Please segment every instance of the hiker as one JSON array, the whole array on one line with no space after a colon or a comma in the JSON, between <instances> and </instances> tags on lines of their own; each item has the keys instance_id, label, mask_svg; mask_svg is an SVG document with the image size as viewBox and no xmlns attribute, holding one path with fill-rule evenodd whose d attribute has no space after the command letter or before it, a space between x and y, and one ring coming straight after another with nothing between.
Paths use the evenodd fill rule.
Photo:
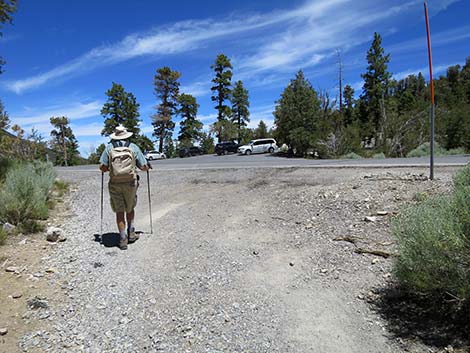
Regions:
<instances>
[{"instance_id":1,"label":"hiker","mask_svg":"<svg viewBox=\"0 0 470 353\"><path fill-rule=\"evenodd\" d=\"M126 250L128 244L136 241L140 237L135 232L135 226L134 222L135 214L134 210L137 200L138 177L136 167L143 171L147 171L150 168L142 152L138 146L128 140L134 133L128 132L126 128L119 124L110 136L111 142L107 145L100 158L100 169L103 173L110 170L110 180L108 186L110 197L111 208L116 214L116 218L117 226L120 234L119 249ZM127 233L126 230L126 220L127 222Z\"/></svg>"}]
</instances>

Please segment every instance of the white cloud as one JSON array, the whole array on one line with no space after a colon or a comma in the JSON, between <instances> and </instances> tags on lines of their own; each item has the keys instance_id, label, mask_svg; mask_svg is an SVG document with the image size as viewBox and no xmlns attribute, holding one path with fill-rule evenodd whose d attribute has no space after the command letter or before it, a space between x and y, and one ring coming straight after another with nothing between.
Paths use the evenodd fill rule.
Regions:
<instances>
[{"instance_id":1,"label":"white cloud","mask_svg":"<svg viewBox=\"0 0 470 353\"><path fill-rule=\"evenodd\" d=\"M198 48L206 42L225 37L287 21L298 15L299 9L294 11L274 12L264 15L254 15L246 17L236 17L225 19L219 22L211 19L181 21L169 26L157 28L145 33L129 35L119 42L111 45L98 47L69 62L38 75L14 81L7 82L5 86L12 91L18 93L41 86L54 79L59 79L63 80L83 73L99 67L121 62L146 55L160 56L180 53ZM347 0L333 0L337 2Z\"/></svg>"},{"instance_id":2,"label":"white cloud","mask_svg":"<svg viewBox=\"0 0 470 353\"><path fill-rule=\"evenodd\" d=\"M394 75L393 76L394 79L399 80L403 79L410 75L416 75L421 72L426 79L430 78L429 77L429 67L420 67L422 68L415 69L411 69L400 72ZM461 63L450 63L452 64L438 65L433 67L433 74L434 78L438 78L436 76L441 73L446 72L449 67L456 65Z\"/></svg>"},{"instance_id":3,"label":"white cloud","mask_svg":"<svg viewBox=\"0 0 470 353\"><path fill-rule=\"evenodd\" d=\"M4 83L5 87L14 92L19 93L42 86L52 81L60 82L96 69L102 67L145 56L158 57L179 54L204 47L223 39L225 45L230 45L232 40L243 44L239 66L241 78L252 78L253 74L263 73L270 69L279 72L290 72L295 68L305 68L320 64L338 48L347 49L369 40L371 23L391 21L404 12L421 9L422 0L377 1L367 0L359 2L351 0L308 0L302 5L294 9L270 12L262 14L238 14L219 19L186 20L155 28L146 32L130 34L114 44L99 46L68 62L37 75ZM182 90L196 96L207 95L210 82L193 82ZM441 11L459 0L433 0L430 5L433 15Z\"/></svg>"},{"instance_id":4,"label":"white cloud","mask_svg":"<svg viewBox=\"0 0 470 353\"><path fill-rule=\"evenodd\" d=\"M435 15L440 12L445 10L450 6L455 3L462 1L463 0L433 0L428 2L428 6L429 10L431 16Z\"/></svg>"},{"instance_id":5,"label":"white cloud","mask_svg":"<svg viewBox=\"0 0 470 353\"><path fill-rule=\"evenodd\" d=\"M465 27L456 28L436 33L433 33L431 28L431 43L433 48L439 47L462 41L470 38L470 26L463 26ZM387 51L391 53L392 57L396 54L400 54L405 53L419 51L423 53L423 55L427 56L427 43L426 34L423 34L420 38L416 38L388 46Z\"/></svg>"},{"instance_id":6,"label":"white cloud","mask_svg":"<svg viewBox=\"0 0 470 353\"><path fill-rule=\"evenodd\" d=\"M210 124L214 122L217 118L217 114L215 113L211 113L213 114L202 115L198 115L197 118L199 120L206 124Z\"/></svg>"},{"instance_id":7,"label":"white cloud","mask_svg":"<svg viewBox=\"0 0 470 353\"><path fill-rule=\"evenodd\" d=\"M89 118L90 117L99 116L102 105L102 103L98 101L93 101L89 103L76 103L65 106L57 106L33 109L29 108L25 109L27 112L19 113L12 113L10 114L12 122L21 126L26 127L37 125L48 122L52 116L67 116L72 122L76 120Z\"/></svg>"},{"instance_id":8,"label":"white cloud","mask_svg":"<svg viewBox=\"0 0 470 353\"><path fill-rule=\"evenodd\" d=\"M75 124L71 124L71 127L73 132L76 137L93 136L101 136L101 132L103 128L103 123L93 123L89 124L79 125Z\"/></svg>"},{"instance_id":9,"label":"white cloud","mask_svg":"<svg viewBox=\"0 0 470 353\"><path fill-rule=\"evenodd\" d=\"M189 84L180 86L180 92L183 93L189 94L195 97L201 97L211 93L211 77L206 80L202 79Z\"/></svg>"},{"instance_id":10,"label":"white cloud","mask_svg":"<svg viewBox=\"0 0 470 353\"><path fill-rule=\"evenodd\" d=\"M354 45L365 39L357 30L369 24L400 13L416 5L416 0L391 7L387 4L379 6L371 0L359 4L350 0L311 0L295 9L258 14L232 16L219 20L209 19L181 21L143 33L131 34L120 41L110 45L97 47L69 62L32 77L7 82L5 86L12 91L18 93L41 86L51 81L65 80L96 68L117 63L144 56L164 56L181 53L200 48L221 39L243 40L247 53L241 65L246 72L273 69L285 70L295 66L309 66L318 64L333 48ZM202 94L203 84L189 85L194 95ZM268 27L273 31L259 32ZM366 9L368 16L363 16ZM254 50L253 54L248 53Z\"/></svg>"}]
</instances>

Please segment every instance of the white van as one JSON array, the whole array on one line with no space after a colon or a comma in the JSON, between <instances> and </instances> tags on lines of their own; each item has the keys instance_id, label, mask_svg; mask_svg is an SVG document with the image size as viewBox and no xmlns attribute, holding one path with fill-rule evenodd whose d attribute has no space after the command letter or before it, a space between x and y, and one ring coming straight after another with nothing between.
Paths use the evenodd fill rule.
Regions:
<instances>
[{"instance_id":1,"label":"white van","mask_svg":"<svg viewBox=\"0 0 470 353\"><path fill-rule=\"evenodd\" d=\"M276 141L272 138L267 138L265 139L259 139L250 141L248 144L239 147L238 149L238 153L241 154L249 155L253 153L272 153L278 148L276 144Z\"/></svg>"}]
</instances>

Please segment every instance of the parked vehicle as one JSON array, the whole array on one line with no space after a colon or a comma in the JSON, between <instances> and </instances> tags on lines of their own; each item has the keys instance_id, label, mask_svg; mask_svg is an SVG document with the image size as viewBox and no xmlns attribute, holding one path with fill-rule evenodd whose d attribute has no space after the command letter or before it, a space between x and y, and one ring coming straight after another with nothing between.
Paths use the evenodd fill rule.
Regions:
<instances>
[{"instance_id":1,"label":"parked vehicle","mask_svg":"<svg viewBox=\"0 0 470 353\"><path fill-rule=\"evenodd\" d=\"M238 153L241 154L249 155L253 153L272 153L278 148L275 140L272 138L253 140L247 144L239 147L238 149Z\"/></svg>"},{"instance_id":2,"label":"parked vehicle","mask_svg":"<svg viewBox=\"0 0 470 353\"><path fill-rule=\"evenodd\" d=\"M215 149L215 153L216 151L217 155L223 155L227 154L231 152L233 153L237 153L238 149L238 148L240 145L235 142L231 141L227 141L225 142L221 142L216 144Z\"/></svg>"},{"instance_id":3,"label":"parked vehicle","mask_svg":"<svg viewBox=\"0 0 470 353\"><path fill-rule=\"evenodd\" d=\"M180 149L178 154L179 154L180 159L181 158L193 156L200 155L204 154L204 152L200 147L194 146L190 146L192 147L185 147Z\"/></svg>"},{"instance_id":4,"label":"parked vehicle","mask_svg":"<svg viewBox=\"0 0 470 353\"><path fill-rule=\"evenodd\" d=\"M157 151L150 151L145 154L145 158L150 161L153 160L161 159L165 159L166 157L166 156L163 152L161 153Z\"/></svg>"}]
</instances>

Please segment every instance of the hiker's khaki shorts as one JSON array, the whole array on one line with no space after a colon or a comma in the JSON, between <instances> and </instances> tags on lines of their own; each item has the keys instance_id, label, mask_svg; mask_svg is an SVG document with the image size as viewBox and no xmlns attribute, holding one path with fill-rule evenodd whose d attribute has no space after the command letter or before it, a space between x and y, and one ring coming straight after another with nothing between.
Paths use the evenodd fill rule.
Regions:
<instances>
[{"instance_id":1,"label":"hiker's khaki shorts","mask_svg":"<svg viewBox=\"0 0 470 353\"><path fill-rule=\"evenodd\" d=\"M137 194L138 182L136 179L135 181L123 183L109 183L108 185L110 197L111 208L115 213L120 212L125 212L127 213L132 212L136 205L137 201Z\"/></svg>"}]
</instances>

